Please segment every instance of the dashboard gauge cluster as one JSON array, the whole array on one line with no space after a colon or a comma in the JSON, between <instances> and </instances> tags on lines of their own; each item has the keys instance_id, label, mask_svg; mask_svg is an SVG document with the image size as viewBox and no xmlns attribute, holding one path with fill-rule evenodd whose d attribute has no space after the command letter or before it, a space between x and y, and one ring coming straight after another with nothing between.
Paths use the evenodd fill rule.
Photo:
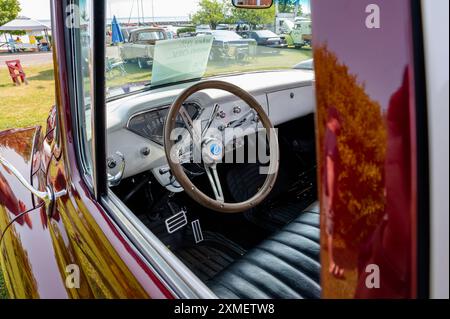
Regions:
<instances>
[{"instance_id":1,"label":"dashboard gauge cluster","mask_svg":"<svg viewBox=\"0 0 450 319\"><path fill-rule=\"evenodd\" d=\"M127 128L131 131L160 145L163 145L164 136L164 127L167 115L169 110L169 106L165 106L156 109L133 115L128 122ZM185 103L184 106L188 112L192 119L195 119L200 114L201 108L197 103ZM180 116L178 115L176 127L186 127Z\"/></svg>"}]
</instances>

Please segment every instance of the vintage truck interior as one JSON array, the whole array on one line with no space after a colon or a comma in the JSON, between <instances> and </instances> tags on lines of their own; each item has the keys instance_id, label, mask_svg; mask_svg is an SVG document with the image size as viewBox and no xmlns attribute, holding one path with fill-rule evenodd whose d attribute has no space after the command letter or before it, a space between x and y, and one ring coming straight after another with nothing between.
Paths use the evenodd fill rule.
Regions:
<instances>
[{"instance_id":1,"label":"vintage truck interior","mask_svg":"<svg viewBox=\"0 0 450 319\"><path fill-rule=\"evenodd\" d=\"M309 69L297 69L295 65L312 57L312 49L278 48L269 55L263 46L250 47L245 57L231 43L223 44L231 59L210 58L217 41L213 35L179 32L175 39L156 41L151 49L151 62L148 68L136 70L132 63L123 60L125 72L116 77L112 72L107 78L107 174L111 191L164 249L163 254L170 254L183 271L188 270L199 284L221 298L320 298L320 220L317 190L314 71ZM83 122L86 127L87 140L91 140L90 125L89 91L85 91L86 114ZM120 59L120 50L126 43L106 49L108 59ZM81 64L89 62L88 52L81 50ZM84 21L85 28L89 28L89 21Z\"/></svg>"},{"instance_id":2,"label":"vintage truck interior","mask_svg":"<svg viewBox=\"0 0 450 319\"><path fill-rule=\"evenodd\" d=\"M448 127L443 106L448 105L448 75L438 63L449 50L436 50L442 43L442 25L449 20L444 5L433 7L432 1L380 0L365 7L360 0L328 1L290 0L184 0L138 1L138 17L134 17L135 0L96 0L57 0L51 1L54 72L41 71L39 77L55 76L56 106L51 109L45 126L0 131L0 295L13 298L250 299L364 299L448 297L448 242L448 199L442 195L448 187L445 131ZM235 304L229 314L275 314L275 303L256 303ZM243 34L258 31L279 36L278 44L241 38ZM181 302L170 309L174 314L198 315L197 308L209 308ZM346 40L360 44L357 53ZM380 53L388 47L391 53L387 59ZM311 41L314 20L314 49Z\"/></svg>"},{"instance_id":3,"label":"vintage truck interior","mask_svg":"<svg viewBox=\"0 0 450 319\"><path fill-rule=\"evenodd\" d=\"M258 205L249 209L241 209L236 213L223 213L205 207L188 196L172 173L164 149L164 127L168 111L176 97L193 83L173 85L111 101L108 106L108 164L113 191L165 245L220 297L229 298L253 298L272 297L279 298L300 297L311 298L320 296L319 231L319 208L317 203L314 119L315 100L314 95L314 72L302 70L278 70L217 77L213 79L233 84L253 95L278 131L280 162L277 180L267 197ZM194 118L201 118L202 122L220 130L239 120L243 126L257 126L258 118L244 115L253 110L244 102L229 92L217 90L204 90L192 94L183 104L188 113ZM253 196L262 185L266 177L259 174L259 163L219 163L217 168L223 194L227 202L242 202ZM196 164L186 164L183 169L197 187L214 198L206 169ZM124 168L120 181L113 178L119 174L120 167ZM179 125L184 126L183 122L178 118Z\"/></svg>"}]
</instances>

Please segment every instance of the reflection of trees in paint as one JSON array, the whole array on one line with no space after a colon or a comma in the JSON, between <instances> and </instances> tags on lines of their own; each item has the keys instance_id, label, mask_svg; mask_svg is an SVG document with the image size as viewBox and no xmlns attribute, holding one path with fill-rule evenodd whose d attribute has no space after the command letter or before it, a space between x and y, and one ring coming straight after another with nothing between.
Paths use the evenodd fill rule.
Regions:
<instances>
[{"instance_id":1,"label":"reflection of trees in paint","mask_svg":"<svg viewBox=\"0 0 450 319\"><path fill-rule=\"evenodd\" d=\"M27 251L22 248L20 235L17 231L18 224L14 224L4 235L2 242L0 253L0 264L4 277L6 286L8 290L9 297L14 298L40 298L37 288L38 286L35 277L33 276L32 265L30 264ZM0 225L5 224L6 213L0 205Z\"/></svg>"},{"instance_id":2,"label":"reflection of trees in paint","mask_svg":"<svg viewBox=\"0 0 450 319\"><path fill-rule=\"evenodd\" d=\"M18 154L26 160L27 160L31 157L32 144L30 141L35 133L35 129L33 128L31 129L13 130L15 134L11 134L11 130L0 133L0 148L3 147L12 149Z\"/></svg>"},{"instance_id":3,"label":"reflection of trees in paint","mask_svg":"<svg viewBox=\"0 0 450 319\"><path fill-rule=\"evenodd\" d=\"M334 106L338 111L342 120L342 127L338 140L338 147L341 160L340 168L337 174L338 191L336 201L336 235L345 240L346 244L350 246L359 245L371 232L379 222L383 215L385 203L384 166L387 138L386 128L380 105L369 98L365 91L364 86L358 83L356 76L350 74L347 66L341 64L333 53L329 52L326 45L315 49L315 60L318 98L317 103L319 138L321 144L319 148L319 164L324 163L323 145L327 116L329 107Z\"/></svg>"}]
</instances>

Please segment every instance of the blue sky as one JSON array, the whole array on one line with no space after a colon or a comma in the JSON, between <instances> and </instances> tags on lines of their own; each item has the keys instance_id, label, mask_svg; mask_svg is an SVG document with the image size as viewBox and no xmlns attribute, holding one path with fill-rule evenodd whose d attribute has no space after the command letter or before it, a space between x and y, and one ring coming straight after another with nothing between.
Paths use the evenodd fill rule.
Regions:
<instances>
[{"instance_id":1,"label":"blue sky","mask_svg":"<svg viewBox=\"0 0 450 319\"><path fill-rule=\"evenodd\" d=\"M48 0L19 0L22 10L21 14L30 18L42 20L49 20L50 18L50 1Z\"/></svg>"},{"instance_id":2,"label":"blue sky","mask_svg":"<svg viewBox=\"0 0 450 319\"><path fill-rule=\"evenodd\" d=\"M185 16L191 13L195 12L199 0L154 0L155 16ZM50 11L49 0L19 0L22 8L22 15L39 20L50 20ZM131 11L130 4L133 0L109 0L110 4L107 12L122 17L128 17ZM144 0L144 12L146 16L151 16L152 9L151 0ZM301 4L304 6L305 12L309 12L309 0L300 0ZM132 16L137 16L137 9L135 5Z\"/></svg>"},{"instance_id":3,"label":"blue sky","mask_svg":"<svg viewBox=\"0 0 450 319\"><path fill-rule=\"evenodd\" d=\"M188 15L196 10L199 0L154 0L155 16L184 16ZM49 0L19 0L21 5L22 11L21 15L40 20L50 20L50 11ZM120 17L129 17L131 9L130 5L134 0L109 0L108 13L115 14ZM152 16L152 0L144 0L143 3L145 16ZM138 14L136 5L135 5L131 16L137 16Z\"/></svg>"},{"instance_id":4,"label":"blue sky","mask_svg":"<svg viewBox=\"0 0 450 319\"><path fill-rule=\"evenodd\" d=\"M300 0L300 4L301 4L303 8L303 12L309 13L310 11L310 0Z\"/></svg>"}]
</instances>

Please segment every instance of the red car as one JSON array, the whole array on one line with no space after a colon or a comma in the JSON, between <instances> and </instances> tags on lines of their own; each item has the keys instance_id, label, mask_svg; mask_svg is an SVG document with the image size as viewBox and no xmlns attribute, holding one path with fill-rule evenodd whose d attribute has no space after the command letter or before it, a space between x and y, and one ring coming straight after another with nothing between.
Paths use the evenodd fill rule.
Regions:
<instances>
[{"instance_id":1,"label":"red car","mask_svg":"<svg viewBox=\"0 0 450 319\"><path fill-rule=\"evenodd\" d=\"M257 57L239 64L208 60L214 38L208 35L157 41L151 69L138 69L125 63L126 74L105 78L105 58L118 58L120 46L105 49L106 8L116 14L129 11L132 1L95 1L53 0L51 4L56 96L56 105L50 112L46 126L0 132L0 263L9 298L241 298L245 299L350 298L449 298L448 175L448 111L449 107L448 42L448 1L410 0L341 0L337 1L311 0L314 50L282 50L273 55ZM168 0L154 4L167 15L188 16L193 7L184 0ZM295 64L314 57L314 70L294 69Z\"/></svg>"}]
</instances>

